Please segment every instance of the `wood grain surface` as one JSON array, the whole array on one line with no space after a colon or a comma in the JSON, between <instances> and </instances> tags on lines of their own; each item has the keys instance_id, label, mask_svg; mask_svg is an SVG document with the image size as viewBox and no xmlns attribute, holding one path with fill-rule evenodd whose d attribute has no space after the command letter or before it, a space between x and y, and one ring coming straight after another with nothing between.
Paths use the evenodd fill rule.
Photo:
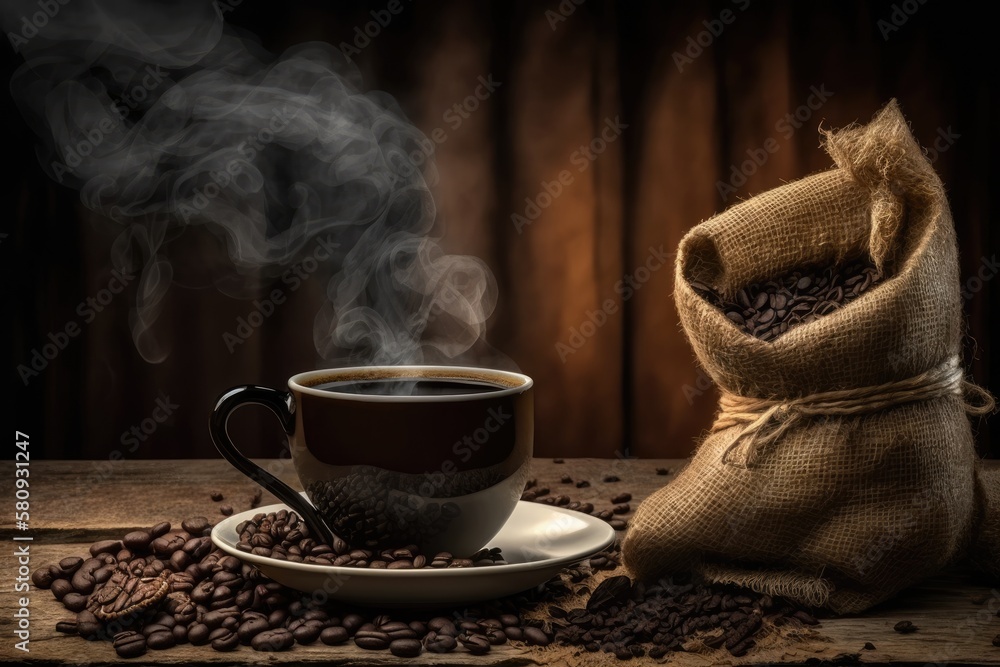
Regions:
<instances>
[{"instance_id":1,"label":"wood grain surface","mask_svg":"<svg viewBox=\"0 0 1000 667\"><path fill-rule=\"evenodd\" d=\"M28 531L13 530L13 522L4 521L0 598L0 661L39 664L101 665L121 662L110 645L55 633L55 622L73 617L47 590L14 591L19 567L14 552L18 545L30 544L29 571L71 555L83 555L93 540L112 538L166 519L176 523L189 516L201 515L220 520L219 506L230 503L237 512L248 509L254 486L224 461L189 460L185 461L35 461L30 464L30 520ZM955 570L920 584L893 600L860 616L824 619L819 627L761 639L759 648L743 659L733 659L725 650L669 654L664 662L679 665L763 664L894 664L1000 665L1000 649L990 643L1000 632L1000 591ZM513 643L493 648L486 656L474 656L461 650L445 655L424 654L416 660L395 658L387 652L365 651L354 646L297 646L291 651L278 654L257 653L245 646L230 654L186 645L163 651L150 651L132 664L208 664L285 663L347 665L597 665L615 661L611 656L553 648L542 649ZM660 466L676 472L685 462L677 460L567 459L563 464L536 458L533 471L540 484L600 508L611 508L610 496L625 490L633 495L632 507L672 478L654 472ZM30 598L30 653L15 650L18 597ZM288 460L258 461L281 478L296 486L294 471ZM5 494L14 503L14 463L8 460L2 466ZM907 636L892 631L899 620L911 620L920 630ZM558 482L562 475L591 482L586 489ZM663 664L644 657L628 664ZM212 501L209 494L218 491L226 498L220 502ZM621 482L602 482L608 475L618 476ZM14 542L13 537L32 537L30 542ZM262 504L277 502L265 492ZM872 642L876 650L862 650L866 642Z\"/></svg>"}]
</instances>

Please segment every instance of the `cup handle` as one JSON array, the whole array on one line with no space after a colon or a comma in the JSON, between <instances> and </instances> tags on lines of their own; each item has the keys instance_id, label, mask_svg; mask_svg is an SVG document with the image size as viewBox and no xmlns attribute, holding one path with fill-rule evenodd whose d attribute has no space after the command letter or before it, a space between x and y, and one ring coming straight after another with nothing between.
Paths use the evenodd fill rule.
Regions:
<instances>
[{"instance_id":1,"label":"cup handle","mask_svg":"<svg viewBox=\"0 0 1000 667\"><path fill-rule=\"evenodd\" d=\"M311 504L289 486L253 462L238 451L227 432L227 423L232 412L245 404L258 404L266 407L277 416L286 435L292 435L295 427L295 403L290 393L266 387L253 385L243 385L229 390L220 396L211 416L210 429L213 442L221 454L238 470L281 500L300 515L314 535L330 546L335 542L333 533Z\"/></svg>"}]
</instances>

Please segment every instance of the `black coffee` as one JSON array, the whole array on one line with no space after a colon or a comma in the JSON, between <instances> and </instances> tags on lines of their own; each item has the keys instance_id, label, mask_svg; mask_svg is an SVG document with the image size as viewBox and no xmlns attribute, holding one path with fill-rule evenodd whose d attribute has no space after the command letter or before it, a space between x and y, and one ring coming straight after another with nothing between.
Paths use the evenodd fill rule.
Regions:
<instances>
[{"instance_id":1,"label":"black coffee","mask_svg":"<svg viewBox=\"0 0 1000 667\"><path fill-rule=\"evenodd\" d=\"M333 392L353 394L439 396L477 394L498 391L504 387L483 382L478 382L471 380L439 379L391 378L369 380L341 380L315 385L315 389Z\"/></svg>"}]
</instances>

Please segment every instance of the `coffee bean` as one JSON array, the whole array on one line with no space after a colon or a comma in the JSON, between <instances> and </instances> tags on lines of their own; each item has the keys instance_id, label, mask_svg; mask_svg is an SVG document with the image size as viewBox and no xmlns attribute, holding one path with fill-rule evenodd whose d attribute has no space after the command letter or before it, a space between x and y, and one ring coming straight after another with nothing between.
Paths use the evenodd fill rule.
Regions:
<instances>
[{"instance_id":1,"label":"coffee bean","mask_svg":"<svg viewBox=\"0 0 1000 667\"><path fill-rule=\"evenodd\" d=\"M262 632L254 637L251 642L251 647L255 650L260 651L271 652L288 650L294 643L294 638L291 632L286 629L273 629Z\"/></svg>"},{"instance_id":2,"label":"coffee bean","mask_svg":"<svg viewBox=\"0 0 1000 667\"><path fill-rule=\"evenodd\" d=\"M524 628L524 639L529 645L546 646L551 643L551 639L546 635L544 631L538 628L532 627Z\"/></svg>"},{"instance_id":3,"label":"coffee bean","mask_svg":"<svg viewBox=\"0 0 1000 667\"><path fill-rule=\"evenodd\" d=\"M876 650L876 649L875 645L871 642L866 642L863 647L864 650Z\"/></svg>"},{"instance_id":4,"label":"coffee bean","mask_svg":"<svg viewBox=\"0 0 1000 667\"><path fill-rule=\"evenodd\" d=\"M910 621L905 620L899 622L895 624L893 629L897 632L902 634L906 634L915 632L919 629Z\"/></svg>"},{"instance_id":5,"label":"coffee bean","mask_svg":"<svg viewBox=\"0 0 1000 667\"><path fill-rule=\"evenodd\" d=\"M139 633L134 631L124 631L115 635L113 639L113 646L118 656L124 658L132 658L140 656L146 653L147 647L147 641L145 637Z\"/></svg>"},{"instance_id":6,"label":"coffee bean","mask_svg":"<svg viewBox=\"0 0 1000 667\"><path fill-rule=\"evenodd\" d=\"M146 637L146 642L148 647L155 650L162 650L171 648L177 644L172 633L170 630L161 630L152 633Z\"/></svg>"},{"instance_id":7,"label":"coffee bean","mask_svg":"<svg viewBox=\"0 0 1000 667\"><path fill-rule=\"evenodd\" d=\"M49 588L56 599L61 600L68 594L74 592L74 587L70 582L65 579L57 579L52 581Z\"/></svg>"},{"instance_id":8,"label":"coffee bean","mask_svg":"<svg viewBox=\"0 0 1000 667\"><path fill-rule=\"evenodd\" d=\"M491 645L487 637L481 634L476 633L474 634L463 634L458 637L458 641L473 655L483 655L487 653L491 650Z\"/></svg>"},{"instance_id":9,"label":"coffee bean","mask_svg":"<svg viewBox=\"0 0 1000 667\"><path fill-rule=\"evenodd\" d=\"M239 636L231 630L225 629L219 629L223 631L211 641L211 647L215 650L221 652L227 652L235 650L240 644ZM255 647L256 650L262 650Z\"/></svg>"},{"instance_id":10,"label":"coffee bean","mask_svg":"<svg viewBox=\"0 0 1000 667\"><path fill-rule=\"evenodd\" d=\"M237 632L240 642L244 645L250 645L252 638L264 631L271 628L266 617L261 615L245 620L239 627Z\"/></svg>"},{"instance_id":11,"label":"coffee bean","mask_svg":"<svg viewBox=\"0 0 1000 667\"><path fill-rule=\"evenodd\" d=\"M293 637L297 644L306 645L316 642L323 629L321 622L315 621L308 621L293 630Z\"/></svg>"},{"instance_id":12,"label":"coffee bean","mask_svg":"<svg viewBox=\"0 0 1000 667\"><path fill-rule=\"evenodd\" d=\"M203 516L197 516L186 519L182 522L182 529L194 537L198 537L207 534L207 531L211 528L211 524L207 518Z\"/></svg>"},{"instance_id":13,"label":"coffee bean","mask_svg":"<svg viewBox=\"0 0 1000 667\"><path fill-rule=\"evenodd\" d=\"M64 606L69 610L74 612L78 612L86 608L89 600L88 596L73 592L66 594L61 600Z\"/></svg>"},{"instance_id":14,"label":"coffee bean","mask_svg":"<svg viewBox=\"0 0 1000 667\"><path fill-rule=\"evenodd\" d=\"M148 531L141 530L129 532L122 539L124 546L134 552L141 552L147 550L152 539L151 535Z\"/></svg>"},{"instance_id":15,"label":"coffee bean","mask_svg":"<svg viewBox=\"0 0 1000 667\"><path fill-rule=\"evenodd\" d=\"M432 631L427 637L424 644L424 648L428 651L434 653L446 653L455 649L457 645L457 640L452 636L445 634L439 634Z\"/></svg>"},{"instance_id":16,"label":"coffee bean","mask_svg":"<svg viewBox=\"0 0 1000 667\"><path fill-rule=\"evenodd\" d=\"M562 464L564 463L564 459L560 458L554 458L553 461L554 464Z\"/></svg>"},{"instance_id":17,"label":"coffee bean","mask_svg":"<svg viewBox=\"0 0 1000 667\"><path fill-rule=\"evenodd\" d=\"M994 637L992 641L992 645L996 647L1000 647L1000 634L999 634Z\"/></svg>"},{"instance_id":18,"label":"coffee bean","mask_svg":"<svg viewBox=\"0 0 1000 667\"><path fill-rule=\"evenodd\" d=\"M77 556L63 558L59 563L58 566L66 576L72 575L81 565L84 561L84 559Z\"/></svg>"},{"instance_id":19,"label":"coffee bean","mask_svg":"<svg viewBox=\"0 0 1000 667\"><path fill-rule=\"evenodd\" d=\"M76 621L78 634L85 639L96 639L103 630L103 626L94 614L88 610L83 610L77 614Z\"/></svg>"},{"instance_id":20,"label":"coffee bean","mask_svg":"<svg viewBox=\"0 0 1000 667\"><path fill-rule=\"evenodd\" d=\"M122 549L124 544L119 540L104 540L92 544L89 550L92 556L98 556L99 554L116 553Z\"/></svg>"},{"instance_id":21,"label":"coffee bean","mask_svg":"<svg viewBox=\"0 0 1000 667\"><path fill-rule=\"evenodd\" d=\"M383 650L389 647L390 641L389 636L385 633L375 630L359 630L354 636L354 642L358 647L368 650Z\"/></svg>"},{"instance_id":22,"label":"coffee bean","mask_svg":"<svg viewBox=\"0 0 1000 667\"><path fill-rule=\"evenodd\" d=\"M320 641L326 645L337 645L345 643L349 638L349 633L345 628L337 626L332 626L323 629L320 634Z\"/></svg>"},{"instance_id":23,"label":"coffee bean","mask_svg":"<svg viewBox=\"0 0 1000 667\"><path fill-rule=\"evenodd\" d=\"M390 652L397 657L410 658L419 656L422 650L421 642L417 639L396 639L390 642L389 647Z\"/></svg>"},{"instance_id":24,"label":"coffee bean","mask_svg":"<svg viewBox=\"0 0 1000 667\"><path fill-rule=\"evenodd\" d=\"M211 631L208 626L202 623L196 623L189 626L188 633L188 639L191 644L197 646L208 644Z\"/></svg>"},{"instance_id":25,"label":"coffee bean","mask_svg":"<svg viewBox=\"0 0 1000 667\"><path fill-rule=\"evenodd\" d=\"M575 488L585 488L590 487L590 485L589 481L585 480L581 480L576 482L575 486L577 487Z\"/></svg>"},{"instance_id":26,"label":"coffee bean","mask_svg":"<svg viewBox=\"0 0 1000 667\"><path fill-rule=\"evenodd\" d=\"M165 534L171 530L171 526L170 522L165 521L156 524L148 531L152 539L157 538Z\"/></svg>"},{"instance_id":27,"label":"coffee bean","mask_svg":"<svg viewBox=\"0 0 1000 667\"><path fill-rule=\"evenodd\" d=\"M222 493L218 491L213 491L210 495L211 500L217 502L223 500L224 497Z\"/></svg>"},{"instance_id":28,"label":"coffee bean","mask_svg":"<svg viewBox=\"0 0 1000 667\"><path fill-rule=\"evenodd\" d=\"M77 634L78 630L77 627L77 623L74 619L69 621L58 621L55 628L57 632L67 634Z\"/></svg>"},{"instance_id":29,"label":"coffee bean","mask_svg":"<svg viewBox=\"0 0 1000 667\"><path fill-rule=\"evenodd\" d=\"M230 505L223 505L219 507L220 513L224 516L231 516L234 512L234 508Z\"/></svg>"},{"instance_id":30,"label":"coffee bean","mask_svg":"<svg viewBox=\"0 0 1000 667\"><path fill-rule=\"evenodd\" d=\"M562 475L560 478L560 483L567 484L571 484L573 483L573 479L568 475Z\"/></svg>"},{"instance_id":31,"label":"coffee bean","mask_svg":"<svg viewBox=\"0 0 1000 667\"><path fill-rule=\"evenodd\" d=\"M629 502L632 498L631 494L627 492L623 492L616 495L611 498L611 504L621 504Z\"/></svg>"},{"instance_id":32,"label":"coffee bean","mask_svg":"<svg viewBox=\"0 0 1000 667\"><path fill-rule=\"evenodd\" d=\"M630 506L628 503L618 504L612 510L614 514L623 514L627 513L632 510Z\"/></svg>"},{"instance_id":33,"label":"coffee bean","mask_svg":"<svg viewBox=\"0 0 1000 667\"><path fill-rule=\"evenodd\" d=\"M31 576L32 582L36 588L43 589L48 589L51 585L55 577L49 567L45 566L34 571Z\"/></svg>"}]
</instances>

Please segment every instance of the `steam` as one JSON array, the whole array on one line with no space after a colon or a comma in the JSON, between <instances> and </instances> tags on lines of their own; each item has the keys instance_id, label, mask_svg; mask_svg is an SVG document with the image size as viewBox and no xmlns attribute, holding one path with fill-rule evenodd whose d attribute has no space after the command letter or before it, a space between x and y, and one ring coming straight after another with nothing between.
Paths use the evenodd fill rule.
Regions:
<instances>
[{"instance_id":1,"label":"steam","mask_svg":"<svg viewBox=\"0 0 1000 667\"><path fill-rule=\"evenodd\" d=\"M225 24L216 4L207 2L142 3L124 0L55 0L39 19L39 2L6 2L0 11L7 38L26 60L11 80L12 96L40 142L38 158L52 179L79 190L83 204L124 227L110 252L116 268L142 272L129 320L135 345L146 361L161 362L170 353L154 327L165 297L173 282L178 238L193 227L212 232L227 248L232 272L212 279L216 287L231 296L246 297L258 284L274 279L323 239L334 240L325 303L315 318L313 336L318 353L329 362L372 363L466 363L483 354L487 321L496 305L496 284L488 267L475 257L447 255L431 234L436 214L427 179L435 176L420 148L428 143L387 94L361 92L360 74L332 46L321 43L300 44L275 58L249 36Z\"/></svg>"}]
</instances>

